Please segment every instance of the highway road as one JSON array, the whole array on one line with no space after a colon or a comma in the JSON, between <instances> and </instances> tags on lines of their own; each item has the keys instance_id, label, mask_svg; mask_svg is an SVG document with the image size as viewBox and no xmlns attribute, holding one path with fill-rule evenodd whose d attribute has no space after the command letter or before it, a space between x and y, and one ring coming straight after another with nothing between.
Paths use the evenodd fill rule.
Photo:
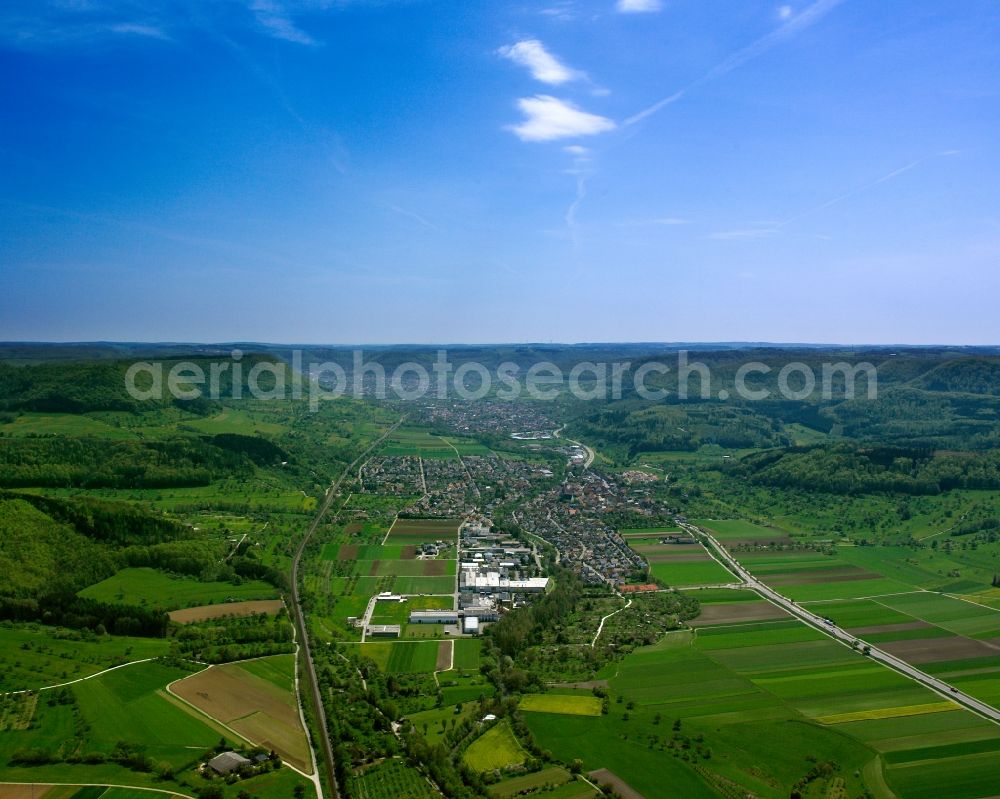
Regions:
<instances>
[{"instance_id":1,"label":"highway road","mask_svg":"<svg viewBox=\"0 0 1000 799\"><path fill-rule=\"evenodd\" d=\"M340 797L340 792L334 769L333 751L328 732L325 711L320 691L299 592L299 568L303 552L314 534L320 522L328 511L344 479L404 421L405 415L389 428L352 462L329 487L316 513L294 553L291 572L291 608L305 666L304 675L309 685L315 712L320 741L324 752L326 775L334 797ZM323 799L321 784L317 778L315 785L318 799ZM299 694L300 709L302 704L302 698Z\"/></svg>"},{"instance_id":2,"label":"highway road","mask_svg":"<svg viewBox=\"0 0 1000 799\"><path fill-rule=\"evenodd\" d=\"M783 596L756 578L733 557L709 532L688 523L679 521L680 526L703 542L710 544L710 554L717 555L722 559L727 568L743 580L746 585L797 618L847 646L854 648L868 648L868 657L899 672L941 695L1000 725L1000 711L988 704L960 691L946 682L924 672L897 657L874 646L838 627L827 623L824 619Z\"/></svg>"}]
</instances>

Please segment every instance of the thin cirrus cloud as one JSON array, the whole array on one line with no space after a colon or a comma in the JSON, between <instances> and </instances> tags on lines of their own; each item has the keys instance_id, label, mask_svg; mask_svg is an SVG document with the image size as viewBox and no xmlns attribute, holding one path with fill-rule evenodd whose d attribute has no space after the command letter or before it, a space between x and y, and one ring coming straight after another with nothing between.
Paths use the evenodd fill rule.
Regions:
<instances>
[{"instance_id":1,"label":"thin cirrus cloud","mask_svg":"<svg viewBox=\"0 0 1000 799\"><path fill-rule=\"evenodd\" d=\"M774 30L735 52L683 88L649 106L624 120L624 126L630 126L642 121L684 97L692 90L724 76L766 53L778 45L794 37L820 21L830 12L842 4L845 0L817 0L795 15L790 6L784 6L778 11L782 24Z\"/></svg>"},{"instance_id":2,"label":"thin cirrus cloud","mask_svg":"<svg viewBox=\"0 0 1000 799\"><path fill-rule=\"evenodd\" d=\"M250 9L259 25L272 37L290 42L307 45L315 45L317 41L307 33L296 26L286 8L281 4L272 0L253 0Z\"/></svg>"},{"instance_id":3,"label":"thin cirrus cloud","mask_svg":"<svg viewBox=\"0 0 1000 799\"><path fill-rule=\"evenodd\" d=\"M614 121L602 116L583 111L570 102L546 95L538 95L528 98L521 98L517 103L525 118L521 123L507 127L523 141L545 141L599 134L612 130L616 127Z\"/></svg>"},{"instance_id":4,"label":"thin cirrus cloud","mask_svg":"<svg viewBox=\"0 0 1000 799\"><path fill-rule=\"evenodd\" d=\"M659 11L662 7L660 0L617 0L616 9L619 13L650 13Z\"/></svg>"},{"instance_id":5,"label":"thin cirrus cloud","mask_svg":"<svg viewBox=\"0 0 1000 799\"><path fill-rule=\"evenodd\" d=\"M534 79L552 85L558 85L584 77L583 73L565 65L547 51L541 42L532 38L502 47L498 51L499 55L529 70Z\"/></svg>"}]
</instances>

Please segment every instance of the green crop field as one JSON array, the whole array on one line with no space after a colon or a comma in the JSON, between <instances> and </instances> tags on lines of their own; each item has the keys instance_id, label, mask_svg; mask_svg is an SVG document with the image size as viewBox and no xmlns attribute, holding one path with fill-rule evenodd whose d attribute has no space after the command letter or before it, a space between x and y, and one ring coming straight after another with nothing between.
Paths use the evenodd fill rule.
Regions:
<instances>
[{"instance_id":1,"label":"green crop field","mask_svg":"<svg viewBox=\"0 0 1000 799\"><path fill-rule=\"evenodd\" d=\"M772 541L780 541L789 537L789 531L775 527L767 527L755 524L748 521L737 519L727 520L695 520L693 523L710 531L718 539L724 543L728 541L758 541L764 543Z\"/></svg>"},{"instance_id":2,"label":"green crop field","mask_svg":"<svg viewBox=\"0 0 1000 799\"><path fill-rule=\"evenodd\" d=\"M523 697L518 706L522 711L572 715L601 716L601 701L597 697L584 695L568 695L549 693L547 694L530 694Z\"/></svg>"},{"instance_id":3,"label":"green crop field","mask_svg":"<svg viewBox=\"0 0 1000 799\"><path fill-rule=\"evenodd\" d=\"M118 602L166 610L230 601L277 598L278 593L274 586L259 580L247 580L238 585L226 582L203 582L190 578L173 576L151 568L125 568L103 581L88 587L80 592L80 596L109 603Z\"/></svg>"},{"instance_id":4,"label":"green crop field","mask_svg":"<svg viewBox=\"0 0 1000 799\"><path fill-rule=\"evenodd\" d=\"M433 673L436 668L439 641L416 641L373 641L362 644L346 643L341 645L350 648L371 659L386 673Z\"/></svg>"},{"instance_id":5,"label":"green crop field","mask_svg":"<svg viewBox=\"0 0 1000 799\"><path fill-rule=\"evenodd\" d=\"M457 565L454 559L425 559L387 560L357 560L355 568L356 572L361 575L380 576L434 576L455 575Z\"/></svg>"},{"instance_id":6,"label":"green crop field","mask_svg":"<svg viewBox=\"0 0 1000 799\"><path fill-rule=\"evenodd\" d=\"M654 578L670 587L681 587L699 585L715 585L733 582L737 579L726 569L714 560L675 560L669 561L654 562L650 564L650 571Z\"/></svg>"},{"instance_id":7,"label":"green crop field","mask_svg":"<svg viewBox=\"0 0 1000 799\"><path fill-rule=\"evenodd\" d=\"M480 640L475 638L459 638L454 640L454 668L457 670L463 670L478 671L481 663L481 654L482 644Z\"/></svg>"},{"instance_id":8,"label":"green crop field","mask_svg":"<svg viewBox=\"0 0 1000 799\"><path fill-rule=\"evenodd\" d=\"M409 595L426 594L447 594L453 592L456 586L455 574L439 576L398 576L391 579L391 590L397 593Z\"/></svg>"},{"instance_id":9,"label":"green crop field","mask_svg":"<svg viewBox=\"0 0 1000 799\"><path fill-rule=\"evenodd\" d=\"M110 752L119 740L142 742L150 756L178 767L191 763L196 756L198 748L211 748L219 739L217 732L194 715L179 708L160 693L167 683L185 676L187 672L154 663L145 663L126 667L96 678L85 681L74 686L82 715L91 726L90 745L93 750Z\"/></svg>"},{"instance_id":10,"label":"green crop field","mask_svg":"<svg viewBox=\"0 0 1000 799\"><path fill-rule=\"evenodd\" d=\"M464 752L463 760L472 769L481 772L500 770L523 763L527 755L514 736L508 723L502 719L473 742Z\"/></svg>"},{"instance_id":11,"label":"green crop field","mask_svg":"<svg viewBox=\"0 0 1000 799\"><path fill-rule=\"evenodd\" d=\"M709 796L729 778L762 797L785 798L791 785L809 770L808 756L818 751L839 764L837 776L823 781L822 791L836 790L840 779L849 796L862 791L862 774L872 775L879 753L904 753L936 742L974 742L968 747L948 750L963 781L985 793L991 777L986 758L1000 745L1000 730L910 681L794 620L746 623L669 635L656 645L635 650L609 673L612 702L608 714L595 717L524 713L537 742L561 757L582 757L586 769L606 768L623 776L648 799L678 795ZM905 798L911 784L907 770L917 768L906 754L887 765L885 779ZM679 753L672 742L678 734L701 745ZM752 776L755 763L768 763L767 779ZM872 609L854 602L859 619ZM663 775L659 782L646 774Z\"/></svg>"}]
</instances>

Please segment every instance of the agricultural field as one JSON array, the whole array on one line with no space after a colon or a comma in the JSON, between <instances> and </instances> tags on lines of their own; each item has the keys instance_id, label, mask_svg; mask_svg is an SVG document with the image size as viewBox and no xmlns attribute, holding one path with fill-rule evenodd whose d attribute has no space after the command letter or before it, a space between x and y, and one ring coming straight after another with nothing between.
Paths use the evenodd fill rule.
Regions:
<instances>
[{"instance_id":1,"label":"agricultural field","mask_svg":"<svg viewBox=\"0 0 1000 799\"><path fill-rule=\"evenodd\" d=\"M172 621L183 624L203 621L230 616L238 617L258 614L275 615L284 610L284 603L279 599L274 600L254 600L239 602L229 602L218 604L198 606L172 611L168 615Z\"/></svg>"},{"instance_id":2,"label":"agricultural field","mask_svg":"<svg viewBox=\"0 0 1000 799\"><path fill-rule=\"evenodd\" d=\"M411 545L424 542L432 542L438 540L456 540L461 519L409 519L397 518L390 529L385 541L386 544L394 544Z\"/></svg>"},{"instance_id":3,"label":"agricultural field","mask_svg":"<svg viewBox=\"0 0 1000 799\"><path fill-rule=\"evenodd\" d=\"M307 773L312 772L308 743L300 721L293 683L294 657L290 655L279 655L259 659L210 667L169 685L170 692L192 705L209 717L225 724L251 743L277 752L286 762Z\"/></svg>"},{"instance_id":4,"label":"agricultural field","mask_svg":"<svg viewBox=\"0 0 1000 799\"><path fill-rule=\"evenodd\" d=\"M396 799L401 796L410 799L439 799L440 795L428 782L421 773L398 758L391 758L367 767L350 777L347 788L352 799Z\"/></svg>"},{"instance_id":5,"label":"agricultural field","mask_svg":"<svg viewBox=\"0 0 1000 799\"><path fill-rule=\"evenodd\" d=\"M581 757L587 770L603 768L627 777L632 787L648 799L678 795L709 797L725 786L739 785L761 797L786 798L793 785L808 777L815 762L808 759L817 752L837 767L809 781L817 795L859 795L867 785L878 795L882 779L903 799L915 794L911 770L920 771L921 749L949 741L966 745L949 751L948 769L960 777L956 795L967 799L991 794L990 756L1000 749L1000 729L792 619L738 619L739 605L754 609L760 600L751 592L695 591L706 598L702 613L716 614L719 625L668 634L658 644L638 650L598 675L607 679L612 697L608 714L590 717L531 712L523 715L537 742L563 758ZM724 602L727 592L736 595L733 602Z\"/></svg>"},{"instance_id":6,"label":"agricultural field","mask_svg":"<svg viewBox=\"0 0 1000 799\"><path fill-rule=\"evenodd\" d=\"M914 591L864 600L816 602L806 605L814 612L823 614L864 641L872 644L952 684L979 699L1000 708L1000 611L955 597L924 591Z\"/></svg>"},{"instance_id":7,"label":"agricultural field","mask_svg":"<svg viewBox=\"0 0 1000 799\"><path fill-rule=\"evenodd\" d=\"M481 655L482 643L479 639L473 638L458 638L453 641L454 649L454 668L457 670L478 671L481 664Z\"/></svg>"},{"instance_id":8,"label":"agricultural field","mask_svg":"<svg viewBox=\"0 0 1000 799\"><path fill-rule=\"evenodd\" d=\"M859 567L842 558L839 549L828 554L814 550L764 551L740 552L738 556L742 565L757 577L784 595L796 601L857 598L911 591L913 586L867 568Z\"/></svg>"},{"instance_id":9,"label":"agricultural field","mask_svg":"<svg viewBox=\"0 0 1000 799\"><path fill-rule=\"evenodd\" d=\"M212 753L223 737L230 746L239 746L238 740L224 729L167 695L165 685L188 674L183 670L154 661L131 665L81 682L56 692L42 692L36 699L32 721L28 729L0 731L0 781L25 782L86 783L130 785L178 791L190 796L190 787L182 787L178 781L197 784L196 766ZM241 787L268 799L285 799L302 779L289 769L280 772L253 778L241 783ZM175 776L161 779L153 772L135 771L117 763L123 741L150 759L157 769L168 769ZM18 753L29 751L52 762L36 765L18 761ZM85 763L73 759L87 753Z\"/></svg>"},{"instance_id":10,"label":"agricultural field","mask_svg":"<svg viewBox=\"0 0 1000 799\"><path fill-rule=\"evenodd\" d=\"M576 777L562 767L549 767L536 772L507 778L489 787L487 792L495 799L512 799L519 796L532 796L539 792L546 797L551 797L559 787L572 783L578 784L593 794L593 789L585 783L578 781ZM564 797L561 791L557 796Z\"/></svg>"},{"instance_id":11,"label":"agricultural field","mask_svg":"<svg viewBox=\"0 0 1000 799\"><path fill-rule=\"evenodd\" d=\"M226 582L204 582L191 578L174 576L158 570L144 567L122 569L114 575L79 592L80 596L108 603L121 603L166 610L218 603L277 598L278 591L274 586L259 580L248 580L237 584Z\"/></svg>"},{"instance_id":12,"label":"agricultural field","mask_svg":"<svg viewBox=\"0 0 1000 799\"><path fill-rule=\"evenodd\" d=\"M359 639L361 631L346 624L348 617L362 617L372 596L381 592L391 592L408 597L409 601L395 607L383 602L376 606L372 622L376 624L405 624L412 609L453 609L457 567L457 548L453 546L442 550L438 557L417 557L418 545L443 540L457 542L459 519L400 519L395 517L396 507L383 508L377 501L366 514L379 514L375 519L368 515L365 521L331 525L328 539L321 549L316 571L306 577L306 584L324 601L323 620L317 626L320 633L327 633L331 639ZM403 638L428 638L433 633L440 637L440 630L404 627ZM370 499L377 495L361 495Z\"/></svg>"},{"instance_id":13,"label":"agricultural field","mask_svg":"<svg viewBox=\"0 0 1000 799\"><path fill-rule=\"evenodd\" d=\"M133 439L138 438L133 431L111 424L90 415L28 412L20 414L11 421L0 425L0 434L11 436L28 436L55 435L76 437L81 436L92 436L113 439Z\"/></svg>"},{"instance_id":14,"label":"agricultural field","mask_svg":"<svg viewBox=\"0 0 1000 799\"><path fill-rule=\"evenodd\" d=\"M441 645L451 643L447 641L423 641L419 640L409 641L397 640L399 641L371 641L363 643L342 643L341 646L352 650L364 657L371 658L385 673L432 673L437 669L439 652Z\"/></svg>"},{"instance_id":15,"label":"agricultural field","mask_svg":"<svg viewBox=\"0 0 1000 799\"><path fill-rule=\"evenodd\" d=\"M720 564L705 553L704 557L698 556L691 558L680 555L667 554L648 556L644 555L650 562L650 573L653 578L666 586L679 588L702 585L716 585L735 582L734 576Z\"/></svg>"},{"instance_id":16,"label":"agricultural field","mask_svg":"<svg viewBox=\"0 0 1000 799\"><path fill-rule=\"evenodd\" d=\"M478 772L486 772L500 770L520 765L526 760L527 754L516 739L507 721L502 719L476 739L464 752L463 759L468 766Z\"/></svg>"},{"instance_id":17,"label":"agricultural field","mask_svg":"<svg viewBox=\"0 0 1000 799\"><path fill-rule=\"evenodd\" d=\"M167 639L85 634L78 631L33 624L16 624L3 621L0 625L0 691L32 690L85 677L121 663L166 655L170 648Z\"/></svg>"},{"instance_id":18,"label":"agricultural field","mask_svg":"<svg viewBox=\"0 0 1000 799\"><path fill-rule=\"evenodd\" d=\"M662 534L675 533L681 532L681 528L672 525L670 526L665 526L642 528L623 528L618 531L621 536L626 539L637 539L654 538Z\"/></svg>"},{"instance_id":19,"label":"agricultural field","mask_svg":"<svg viewBox=\"0 0 1000 799\"><path fill-rule=\"evenodd\" d=\"M92 750L110 752L119 741L126 740L144 744L148 754L158 760L169 762L176 768L190 764L198 753L190 747L212 748L220 737L214 728L177 706L164 695L164 688L171 681L186 676L182 671L154 662L132 665L77 684L73 688L83 717L92 727L87 746Z\"/></svg>"},{"instance_id":20,"label":"agricultural field","mask_svg":"<svg viewBox=\"0 0 1000 799\"><path fill-rule=\"evenodd\" d=\"M549 693L544 694L530 694L523 697L518 706L520 710L528 712L537 712L569 715L600 716L602 712L602 704L600 699L592 695Z\"/></svg>"},{"instance_id":21,"label":"agricultural field","mask_svg":"<svg viewBox=\"0 0 1000 799\"><path fill-rule=\"evenodd\" d=\"M457 458L459 454L456 449L447 439L434 435L423 429L402 427L396 430L388 438L379 452L386 456L419 456L425 458ZM470 452L463 454L479 454Z\"/></svg>"},{"instance_id":22,"label":"agricultural field","mask_svg":"<svg viewBox=\"0 0 1000 799\"><path fill-rule=\"evenodd\" d=\"M665 543L659 532L666 533L670 531L652 529L636 531L624 537L626 542L650 564L650 575L660 583L672 587L725 584L734 581L733 575L713 558L700 543Z\"/></svg>"},{"instance_id":23,"label":"agricultural field","mask_svg":"<svg viewBox=\"0 0 1000 799\"><path fill-rule=\"evenodd\" d=\"M789 532L778 527L758 525L741 519L730 519L726 520L695 520L693 523L710 531L721 542L726 546L741 545L752 545L767 546L787 544L791 542L792 538Z\"/></svg>"}]
</instances>

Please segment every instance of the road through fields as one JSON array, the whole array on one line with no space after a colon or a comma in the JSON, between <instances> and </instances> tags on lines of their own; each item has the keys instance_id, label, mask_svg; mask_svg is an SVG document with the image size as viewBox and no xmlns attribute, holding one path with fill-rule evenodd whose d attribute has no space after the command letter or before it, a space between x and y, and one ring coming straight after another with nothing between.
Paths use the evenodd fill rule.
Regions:
<instances>
[{"instance_id":1,"label":"road through fields","mask_svg":"<svg viewBox=\"0 0 1000 799\"><path fill-rule=\"evenodd\" d=\"M855 648L855 641L868 648L867 654L874 660L907 676L944 697L1000 725L1000 711L990 705L964 693L946 682L924 672L897 657L875 647L844 630L828 623L821 617L813 613L780 594L756 578L729 553L711 533L699 527L677 520L681 527L703 542L707 541L724 561L726 566L744 581L747 587L756 591L772 602L804 622L851 648Z\"/></svg>"}]
</instances>

